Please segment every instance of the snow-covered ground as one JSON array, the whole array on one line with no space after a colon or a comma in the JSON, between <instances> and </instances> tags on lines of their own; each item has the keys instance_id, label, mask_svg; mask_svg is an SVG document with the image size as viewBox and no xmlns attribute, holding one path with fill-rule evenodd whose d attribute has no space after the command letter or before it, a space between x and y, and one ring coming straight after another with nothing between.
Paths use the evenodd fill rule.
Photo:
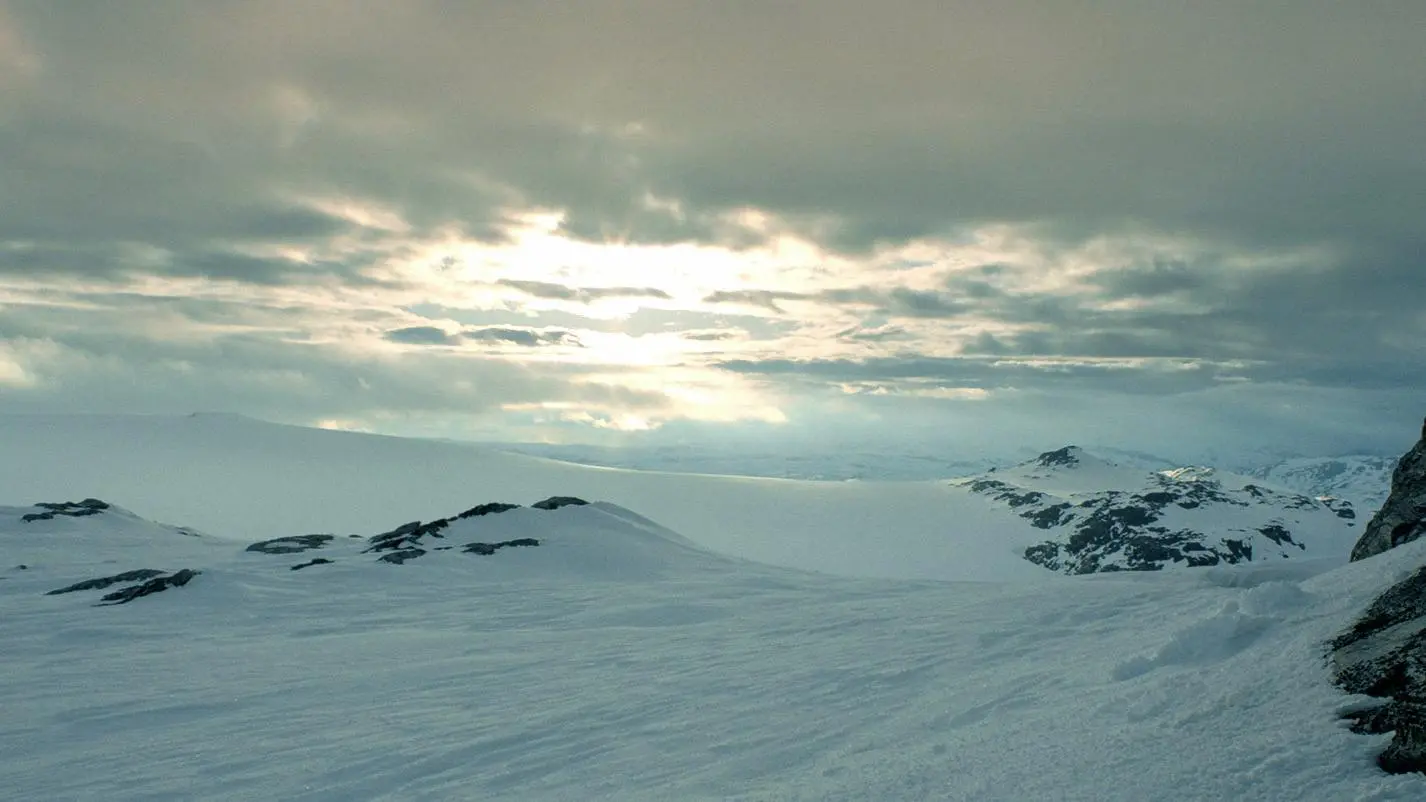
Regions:
<instances>
[{"instance_id":1,"label":"snow-covered ground","mask_svg":"<svg viewBox=\"0 0 1426 802\"><path fill-rule=\"evenodd\" d=\"M1004 516L987 502L983 521L956 505L949 519L923 520L947 498L967 496L943 483L803 483L602 471L445 445L276 427L240 419L46 419L0 422L0 501L17 504L96 496L134 510L23 522L37 507L0 508L0 797L21 800L209 799L858 800L1423 800L1426 777L1384 775L1372 761L1386 739L1350 734L1337 715L1359 701L1331 687L1322 643L1351 623L1375 595L1426 559L1426 542L1347 566L1337 557L1165 572L1063 577L1029 564L976 528ZM517 510L453 521L425 555L400 565L379 562L366 537L491 501L529 502L563 493L616 504ZM189 584L116 606L94 606L103 590L44 595L67 584L136 568L201 570ZM250 541L311 532L335 533L320 549L290 555L245 551ZM858 579L753 563L761 539L782 537L797 548L761 547L790 564L823 569L867 563ZM527 537L541 544L468 555L459 546ZM148 523L144 517L194 527L204 534ZM917 574L987 581L928 581ZM290 570L316 556L333 562Z\"/></svg>"},{"instance_id":2,"label":"snow-covered ground","mask_svg":"<svg viewBox=\"0 0 1426 802\"><path fill-rule=\"evenodd\" d=\"M1330 495L1349 500L1360 508L1368 511L1368 516L1382 505L1390 491L1392 473L1397 463L1397 458L1371 455L1350 455L1335 457L1311 458L1295 458L1255 468L1250 473L1269 482L1313 495Z\"/></svg>"}]
</instances>

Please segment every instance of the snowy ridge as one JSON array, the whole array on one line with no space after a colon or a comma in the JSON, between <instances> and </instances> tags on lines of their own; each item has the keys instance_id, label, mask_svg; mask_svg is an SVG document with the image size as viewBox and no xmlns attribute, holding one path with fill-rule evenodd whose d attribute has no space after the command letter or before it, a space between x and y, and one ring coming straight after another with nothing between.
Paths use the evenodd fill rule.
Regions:
<instances>
[{"instance_id":1,"label":"snowy ridge","mask_svg":"<svg viewBox=\"0 0 1426 802\"><path fill-rule=\"evenodd\" d=\"M336 571L346 569L370 571L371 564L439 563L462 582L567 579L589 580L647 580L675 571L732 570L741 562L706 552L670 530L618 506L570 497L552 497L528 507L502 503L486 503L449 518L413 522L374 536L319 534L284 536L246 545L204 538L187 529L154 523L95 498L78 504L52 503L23 508L0 507L0 541L28 580L56 585L45 594L87 598L102 591L101 603L125 603L187 584L204 572L232 584L245 576L276 569Z\"/></svg>"},{"instance_id":2,"label":"snowy ridge","mask_svg":"<svg viewBox=\"0 0 1426 802\"><path fill-rule=\"evenodd\" d=\"M1380 507L1390 491L1392 473L1397 462L1396 458L1368 455L1352 455L1337 457L1313 458L1295 458L1252 469L1249 473L1272 484L1315 497L1332 497L1349 501L1359 509L1368 513Z\"/></svg>"},{"instance_id":3,"label":"snowy ridge","mask_svg":"<svg viewBox=\"0 0 1426 802\"><path fill-rule=\"evenodd\" d=\"M991 499L1035 529L1051 534L1024 548L1025 558L1052 570L1069 574L1189 567L1311 556L1340 557L1348 553L1355 538L1355 511L1347 501L1313 498L1264 486L1247 478L1204 467L1187 467L1146 473L1123 468L1072 446L1049 452L1021 465L954 482L955 487Z\"/></svg>"},{"instance_id":4,"label":"snowy ridge","mask_svg":"<svg viewBox=\"0 0 1426 802\"><path fill-rule=\"evenodd\" d=\"M0 506L0 540L7 562L37 570L55 566L99 566L124 561L136 553L162 552L165 564L203 558L221 553L231 545L187 527L167 525L147 520L126 509L98 499L86 499L81 502L47 502L26 506Z\"/></svg>"}]
</instances>

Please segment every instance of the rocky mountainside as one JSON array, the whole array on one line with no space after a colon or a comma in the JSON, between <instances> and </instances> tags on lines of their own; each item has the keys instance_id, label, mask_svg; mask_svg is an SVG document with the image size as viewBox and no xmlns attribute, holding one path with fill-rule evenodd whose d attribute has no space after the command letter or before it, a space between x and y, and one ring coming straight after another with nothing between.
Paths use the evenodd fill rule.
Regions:
<instances>
[{"instance_id":1,"label":"rocky mountainside","mask_svg":"<svg viewBox=\"0 0 1426 802\"><path fill-rule=\"evenodd\" d=\"M1332 660L1337 683L1346 691L1386 699L1382 705L1349 714L1355 732L1393 735L1392 741L1377 762L1391 772L1426 772L1426 565L1379 596L1350 630L1332 641ZM1393 474L1390 495L1380 510L1372 518L1352 552L1352 561L1366 559L1426 536L1426 424L1423 424L1422 439L1402 457Z\"/></svg>"},{"instance_id":2,"label":"rocky mountainside","mask_svg":"<svg viewBox=\"0 0 1426 802\"><path fill-rule=\"evenodd\" d=\"M1385 503L1368 524L1352 553L1352 560L1363 559L1401 544L1415 540L1426 534L1426 426L1423 426L1422 439L1400 459L1392 475L1391 492Z\"/></svg>"},{"instance_id":3,"label":"rocky mountainside","mask_svg":"<svg viewBox=\"0 0 1426 802\"><path fill-rule=\"evenodd\" d=\"M1025 559L1057 572L1068 574L1156 570L1174 566L1192 567L1344 553L1354 534L1356 511L1347 500L1316 498L1281 490L1209 468L1185 468L1146 472L1123 468L1070 445L1014 467L957 481L955 485L988 498L1045 533L1044 539L1024 549Z\"/></svg>"},{"instance_id":4,"label":"rocky mountainside","mask_svg":"<svg viewBox=\"0 0 1426 802\"><path fill-rule=\"evenodd\" d=\"M1390 493L1392 473L1397 463L1396 458L1370 455L1349 455L1345 456L1313 458L1294 458L1246 470L1245 473L1266 483L1315 497L1327 496L1349 500L1360 510L1374 510L1380 507Z\"/></svg>"}]
</instances>

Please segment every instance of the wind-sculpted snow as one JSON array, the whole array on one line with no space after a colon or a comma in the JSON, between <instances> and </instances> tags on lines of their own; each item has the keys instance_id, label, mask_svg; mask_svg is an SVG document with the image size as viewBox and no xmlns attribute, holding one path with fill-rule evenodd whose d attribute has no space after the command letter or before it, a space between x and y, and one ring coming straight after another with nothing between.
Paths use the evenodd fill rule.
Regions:
<instances>
[{"instance_id":1,"label":"wind-sculpted snow","mask_svg":"<svg viewBox=\"0 0 1426 802\"><path fill-rule=\"evenodd\" d=\"M0 675L0 796L18 799L300 799L316 802L389 799L642 800L729 799L920 801L1209 799L1408 802L1426 798L1426 777L1383 774L1372 761L1378 741L1354 735L1335 720L1345 707L1321 661L1321 646L1424 549L1421 543L1342 569L1319 559L1228 567L1200 571L1066 578L1037 583L943 583L844 579L717 558L622 507L595 503L548 510L524 507L454 519L421 540L428 553L401 567L374 562L369 539L338 536L303 554L246 551L247 541L184 537L165 527L118 516L49 521L41 538L14 516L0 523L2 543L33 566L0 582L0 629L6 668ZM97 578L115 554L175 577L177 555L201 569L186 585L96 609L90 597L118 586L45 597L68 576ZM126 545L95 560L82 547L118 539ZM465 553L461 545L500 545L489 554ZM539 546L515 544L521 534L538 536Z\"/></svg>"},{"instance_id":2,"label":"wind-sculpted snow","mask_svg":"<svg viewBox=\"0 0 1426 802\"><path fill-rule=\"evenodd\" d=\"M1158 570L1172 566L1201 567L1258 560L1339 554L1349 540L1354 512L1348 502L1314 498L1278 490L1199 466L1147 473L1120 468L1071 446L1047 453L1020 466L959 481L954 485L995 501L1033 527L1052 535L1023 549L1026 560L1064 574Z\"/></svg>"},{"instance_id":3,"label":"wind-sculpted snow","mask_svg":"<svg viewBox=\"0 0 1426 802\"><path fill-rule=\"evenodd\" d=\"M906 526L922 526L960 552L971 583L852 579L770 567L714 554L635 512L609 503L482 504L447 518L392 527L418 510L383 514L377 503L337 521L307 520L287 531L341 534L285 536L267 520L196 536L113 507L95 515L22 522L36 507L0 508L0 545L7 558L0 589L0 790L13 799L301 799L313 802L390 799L640 800L715 799L840 800L1094 800L1199 799L1412 802L1426 797L1426 777L1382 774L1373 761L1384 740L1355 735L1337 721L1347 707L1322 660L1324 644L1426 552L1425 542L1340 568L1335 558L1217 566L1198 571L1065 577L1031 566L1006 545L1009 526L976 534L978 507L1031 533L1045 533L986 496L938 483L913 489L863 487L850 494L802 483L704 484L702 478L656 488L723 487L712 503L691 494L669 499L724 527L751 514L778 516L756 532L780 534L799 548L857 549L849 559L908 546ZM1067 486L1105 478L1061 475L1066 466L1036 466L1038 492L1070 497ZM817 537L824 523L856 531L867 542ZM561 468L539 482L540 497L574 474ZM424 552L398 567L377 558L406 548ZM114 583L52 595L48 591L116 577ZM93 606L121 590L131 603ZM485 498L508 497L478 477ZM260 497L230 506L267 510ZM394 549L367 551L388 534ZM1041 580L1023 583L1011 565Z\"/></svg>"}]
</instances>

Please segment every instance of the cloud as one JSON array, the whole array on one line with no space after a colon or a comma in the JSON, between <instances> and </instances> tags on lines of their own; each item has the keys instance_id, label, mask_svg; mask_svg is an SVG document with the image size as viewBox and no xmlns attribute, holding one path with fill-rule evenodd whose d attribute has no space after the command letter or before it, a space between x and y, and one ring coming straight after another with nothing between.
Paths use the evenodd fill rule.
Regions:
<instances>
[{"instance_id":1,"label":"cloud","mask_svg":"<svg viewBox=\"0 0 1426 802\"><path fill-rule=\"evenodd\" d=\"M691 330L681 332L680 336L684 339L697 342L718 342L739 339L747 334L740 330Z\"/></svg>"},{"instance_id":2,"label":"cloud","mask_svg":"<svg viewBox=\"0 0 1426 802\"><path fill-rule=\"evenodd\" d=\"M705 304L730 304L761 308L780 313L784 310L778 305L778 301L805 301L815 297L807 293L787 291L757 290L724 290L711 293L703 298Z\"/></svg>"},{"instance_id":3,"label":"cloud","mask_svg":"<svg viewBox=\"0 0 1426 802\"><path fill-rule=\"evenodd\" d=\"M703 298L704 303L741 305L765 309L780 314L785 312L778 302L789 301L809 301L844 306L866 306L887 314L908 317L941 317L954 316L965 311L965 307L944 293L900 287L885 290L864 287L833 288L814 293L804 292L751 289L713 292Z\"/></svg>"},{"instance_id":4,"label":"cloud","mask_svg":"<svg viewBox=\"0 0 1426 802\"><path fill-rule=\"evenodd\" d=\"M979 3L900 0L888 6L846 0L764 5L733 16L696 0L595 2L578 15L551 5L415 0L352 12L339 4L256 0L236 5L6 2L0 10L0 372L31 401L83 407L85 393L138 409L144 385L154 406L209 399L188 377L202 375L227 398L275 410L281 386L304 411L308 381L348 403L338 385L368 368L338 345L446 368L506 359L504 403L544 403L575 373L629 386L688 371L765 407L853 382L1090 394L1200 393L1225 382L1395 393L1420 382L1425 356L1426 159L1422 151L1425 5L1301 1L1290 15L1248 4L1155 4L1130 0ZM85 383L108 370L148 380L125 399ZM429 410L435 402L412 384L406 407L397 389L368 408ZM141 367L148 348L172 368ZM496 409L461 395L451 407Z\"/></svg>"},{"instance_id":5,"label":"cloud","mask_svg":"<svg viewBox=\"0 0 1426 802\"><path fill-rule=\"evenodd\" d=\"M389 331L383 336L389 341L402 344L415 345L451 345L458 344L459 338L449 334L443 329L432 326L413 326Z\"/></svg>"},{"instance_id":6,"label":"cloud","mask_svg":"<svg viewBox=\"0 0 1426 802\"><path fill-rule=\"evenodd\" d=\"M512 344L527 347L558 345L582 347L579 337L574 332L559 330L541 330L495 327L464 330L459 336L468 341Z\"/></svg>"},{"instance_id":7,"label":"cloud","mask_svg":"<svg viewBox=\"0 0 1426 802\"><path fill-rule=\"evenodd\" d=\"M651 287L574 287L542 281L507 279L497 281L498 285L508 287L537 298L585 303L610 298L650 299L670 300L671 296L666 291Z\"/></svg>"},{"instance_id":8,"label":"cloud","mask_svg":"<svg viewBox=\"0 0 1426 802\"><path fill-rule=\"evenodd\" d=\"M566 346L583 347L580 338L574 332L555 329L540 330L527 328L501 327L481 327L465 328L453 334L441 328L432 326L412 326L388 331L383 336L388 341L401 344L427 346L454 346L469 342L519 346L530 348L544 346Z\"/></svg>"}]
</instances>

